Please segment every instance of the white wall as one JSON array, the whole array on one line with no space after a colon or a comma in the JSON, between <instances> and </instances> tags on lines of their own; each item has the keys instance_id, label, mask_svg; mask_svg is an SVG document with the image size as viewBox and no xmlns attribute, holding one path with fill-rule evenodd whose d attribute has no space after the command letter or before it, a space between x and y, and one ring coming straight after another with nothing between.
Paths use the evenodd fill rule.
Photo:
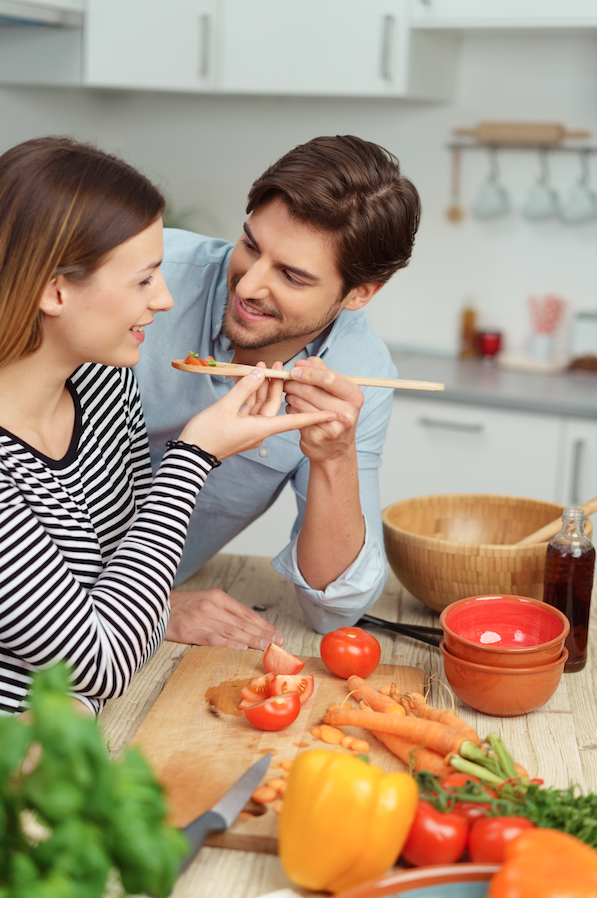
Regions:
<instances>
[{"instance_id":1,"label":"white wall","mask_svg":"<svg viewBox=\"0 0 597 898\"><path fill-rule=\"evenodd\" d=\"M450 157L445 148L453 127L490 119L548 121L592 129L597 144L597 37L593 34L512 35L472 34L463 39L458 90L454 102L446 105L387 100L361 100L218 97L22 87L0 87L0 151L28 137L51 133L67 133L96 140L105 148L117 150L160 181L179 208L191 202L200 204L205 225L235 240L243 219L243 203L250 183L271 162L294 145L322 133L353 133L380 143L398 155L405 173L413 179L423 198L424 217L410 267L397 275L370 307L374 326L390 343L451 352L455 350L459 311L466 297L472 297L480 311L482 323L503 328L511 349L523 348L529 329L526 301L530 293L558 292L577 309L595 308L597 292L597 222L569 227L555 221L528 223L516 212L500 221L479 222L469 216L459 226L448 223L443 213L449 200ZM537 173L538 161L533 153L513 152L501 156L502 177L518 208ZM475 152L465 156L463 182L465 202L471 203L487 168L483 153ZM552 167L554 186L565 193L579 174L577 157L555 156ZM593 181L597 184L597 157L591 158Z\"/></svg>"}]
</instances>

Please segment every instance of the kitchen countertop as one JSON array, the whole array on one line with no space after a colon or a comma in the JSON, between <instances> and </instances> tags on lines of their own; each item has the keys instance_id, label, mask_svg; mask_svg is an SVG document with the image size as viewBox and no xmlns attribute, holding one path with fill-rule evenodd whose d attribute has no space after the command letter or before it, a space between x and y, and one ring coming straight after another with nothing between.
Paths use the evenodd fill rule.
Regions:
<instances>
[{"instance_id":1,"label":"kitchen countertop","mask_svg":"<svg viewBox=\"0 0 597 898\"><path fill-rule=\"evenodd\" d=\"M597 602L593 602L593 616L589 660L583 672L564 675L556 693L543 708L523 717L504 719L485 716L456 701L457 712L484 737L493 731L500 734L516 760L528 770L530 776L541 776L547 785L562 788L576 782L586 791L597 792L597 707L594 701L597 684L597 659L594 654L597 622ZM266 557L218 554L180 588L193 589L219 587L250 608L256 603L266 606L265 617L283 632L288 650L296 655L317 656L321 637L310 629L297 604L293 585L274 570ZM205 846L175 885L171 898L255 898L289 887L298 895L319 898L315 893L305 891L289 883L277 856ZM134 678L127 692L120 698L108 702L98 719L110 750L116 755L128 744L189 647L166 641L151 660ZM442 659L438 650L419 642L381 630L374 630L382 648L381 663L422 668L431 686L430 702L440 707L446 696L434 683L444 680ZM438 616L411 596L390 572L388 583L370 613L383 619L438 627ZM427 369L428 378L436 376Z\"/></svg>"},{"instance_id":2,"label":"kitchen countertop","mask_svg":"<svg viewBox=\"0 0 597 898\"><path fill-rule=\"evenodd\" d=\"M419 353L389 347L400 378L432 381L445 383L445 392L400 392L400 397L446 401L527 412L597 420L597 374L583 371L567 371L557 374L522 373L500 368L497 364L487 365L478 359L463 360L458 358Z\"/></svg>"}]
</instances>

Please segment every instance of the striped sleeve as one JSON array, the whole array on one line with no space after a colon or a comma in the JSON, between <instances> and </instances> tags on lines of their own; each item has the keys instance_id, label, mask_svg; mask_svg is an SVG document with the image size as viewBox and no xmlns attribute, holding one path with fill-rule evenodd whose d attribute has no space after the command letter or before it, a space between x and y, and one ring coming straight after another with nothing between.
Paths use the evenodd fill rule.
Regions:
<instances>
[{"instance_id":1,"label":"striped sleeve","mask_svg":"<svg viewBox=\"0 0 597 898\"><path fill-rule=\"evenodd\" d=\"M64 659L72 668L73 689L97 711L105 699L121 695L134 674L164 637L169 613L169 593L183 549L188 523L198 494L211 466L188 448L170 448L137 515L92 587L86 589L67 566L64 556L26 500L26 490L10 476L5 465L0 466L0 713L12 713L23 708L32 672Z\"/></svg>"}]
</instances>

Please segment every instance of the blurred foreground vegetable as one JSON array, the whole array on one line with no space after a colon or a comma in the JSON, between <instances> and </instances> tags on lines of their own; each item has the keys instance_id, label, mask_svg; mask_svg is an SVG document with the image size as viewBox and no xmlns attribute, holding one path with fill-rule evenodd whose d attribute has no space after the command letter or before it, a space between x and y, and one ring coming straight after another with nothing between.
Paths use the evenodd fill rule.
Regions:
<instances>
[{"instance_id":1,"label":"blurred foreground vegetable","mask_svg":"<svg viewBox=\"0 0 597 898\"><path fill-rule=\"evenodd\" d=\"M506 862L493 878L488 891L489 898L557 898L594 898L597 894L597 852L574 837L567 834L548 829L532 829L520 835L506 847Z\"/></svg>"},{"instance_id":2,"label":"blurred foreground vegetable","mask_svg":"<svg viewBox=\"0 0 597 898\"><path fill-rule=\"evenodd\" d=\"M382 770L357 758L324 750L313 750L299 755L292 765L279 823L279 855L286 873L293 882L305 888L338 892L383 874L394 864L401 851L414 818L418 797L418 788L414 779L407 773L384 774Z\"/></svg>"},{"instance_id":3,"label":"blurred foreground vegetable","mask_svg":"<svg viewBox=\"0 0 597 898\"><path fill-rule=\"evenodd\" d=\"M35 675L32 691L30 718L0 716L0 898L102 898L109 873L117 869L128 893L147 892L160 898L167 896L177 875L179 861L188 849L187 841L178 831L164 825L165 807L161 790L143 757L133 750L119 763L110 762L94 719L78 716L67 695L68 675L61 665Z\"/></svg>"}]
</instances>

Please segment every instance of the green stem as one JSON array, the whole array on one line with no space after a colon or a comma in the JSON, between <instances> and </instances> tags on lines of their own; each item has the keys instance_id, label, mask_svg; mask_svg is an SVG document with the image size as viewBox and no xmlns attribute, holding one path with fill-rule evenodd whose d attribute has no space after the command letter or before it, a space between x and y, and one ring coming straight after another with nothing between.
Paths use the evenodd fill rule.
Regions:
<instances>
[{"instance_id":1,"label":"green stem","mask_svg":"<svg viewBox=\"0 0 597 898\"><path fill-rule=\"evenodd\" d=\"M504 777L500 776L489 770L486 767L468 760L459 755L452 755L449 764L461 772L468 774L493 785L499 786L503 783Z\"/></svg>"},{"instance_id":2,"label":"green stem","mask_svg":"<svg viewBox=\"0 0 597 898\"><path fill-rule=\"evenodd\" d=\"M496 759L474 743L470 741L466 741L461 745L460 754L466 759L482 766L492 772L502 780L507 777Z\"/></svg>"},{"instance_id":3,"label":"green stem","mask_svg":"<svg viewBox=\"0 0 597 898\"><path fill-rule=\"evenodd\" d=\"M499 735L494 733L488 736L487 740L499 762L501 767L505 774L506 778L512 779L518 776L514 762Z\"/></svg>"}]
</instances>

